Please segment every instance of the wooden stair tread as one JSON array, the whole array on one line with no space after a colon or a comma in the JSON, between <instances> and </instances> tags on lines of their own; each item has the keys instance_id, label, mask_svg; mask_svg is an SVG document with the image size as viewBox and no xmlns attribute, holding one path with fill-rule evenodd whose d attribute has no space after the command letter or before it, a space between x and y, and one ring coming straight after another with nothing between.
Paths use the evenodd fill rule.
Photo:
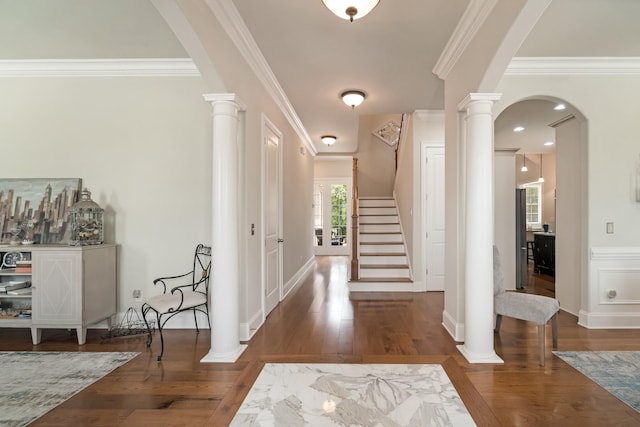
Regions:
<instances>
[{"instance_id":1,"label":"wooden stair tread","mask_svg":"<svg viewBox=\"0 0 640 427\"><path fill-rule=\"evenodd\" d=\"M359 216L365 216L369 217L378 216L397 216L397 214L359 214Z\"/></svg>"},{"instance_id":2,"label":"wooden stair tread","mask_svg":"<svg viewBox=\"0 0 640 427\"><path fill-rule=\"evenodd\" d=\"M404 245L404 242L366 242L360 241L359 244L362 245Z\"/></svg>"},{"instance_id":3,"label":"wooden stair tread","mask_svg":"<svg viewBox=\"0 0 640 427\"><path fill-rule=\"evenodd\" d=\"M362 269L408 269L409 267L408 265L404 264L364 264L366 265L361 264L360 267Z\"/></svg>"},{"instance_id":4,"label":"wooden stair tread","mask_svg":"<svg viewBox=\"0 0 640 427\"><path fill-rule=\"evenodd\" d=\"M366 282L370 283L383 282L393 282L404 283L413 282L413 280L409 278L359 278L359 280L355 281L351 281L352 283L355 282Z\"/></svg>"},{"instance_id":5,"label":"wooden stair tread","mask_svg":"<svg viewBox=\"0 0 640 427\"><path fill-rule=\"evenodd\" d=\"M362 223L358 225L361 227L367 225L399 225L399 222L372 222L370 223Z\"/></svg>"},{"instance_id":6,"label":"wooden stair tread","mask_svg":"<svg viewBox=\"0 0 640 427\"><path fill-rule=\"evenodd\" d=\"M360 253L360 257L367 256L406 256L406 253L400 252L385 252L375 253L371 252L373 253Z\"/></svg>"},{"instance_id":7,"label":"wooden stair tread","mask_svg":"<svg viewBox=\"0 0 640 427\"><path fill-rule=\"evenodd\" d=\"M360 234L380 234L387 235L396 234L400 234L402 233L398 231L388 232L390 231L385 232L381 231L375 232L377 231L360 231Z\"/></svg>"}]
</instances>

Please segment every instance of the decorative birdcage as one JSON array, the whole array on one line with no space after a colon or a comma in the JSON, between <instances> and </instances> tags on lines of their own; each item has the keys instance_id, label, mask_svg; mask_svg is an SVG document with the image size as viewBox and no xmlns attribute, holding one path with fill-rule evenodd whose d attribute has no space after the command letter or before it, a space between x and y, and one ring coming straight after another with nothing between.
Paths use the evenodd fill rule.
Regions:
<instances>
[{"instance_id":1,"label":"decorative birdcage","mask_svg":"<svg viewBox=\"0 0 640 427\"><path fill-rule=\"evenodd\" d=\"M81 199L70 209L71 225L71 232L70 245L78 246L81 245L95 245L104 243L104 235L103 224L104 210L96 203L91 198L91 192L85 187L81 194Z\"/></svg>"}]
</instances>

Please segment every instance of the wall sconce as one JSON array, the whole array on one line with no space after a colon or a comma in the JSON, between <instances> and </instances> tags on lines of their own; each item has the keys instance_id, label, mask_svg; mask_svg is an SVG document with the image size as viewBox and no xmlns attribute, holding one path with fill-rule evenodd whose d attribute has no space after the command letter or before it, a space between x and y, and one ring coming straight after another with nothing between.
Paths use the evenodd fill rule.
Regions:
<instances>
[{"instance_id":1,"label":"wall sconce","mask_svg":"<svg viewBox=\"0 0 640 427\"><path fill-rule=\"evenodd\" d=\"M337 139L337 137L332 135L323 135L325 136L321 136L321 141L328 146L329 146L335 143Z\"/></svg>"}]
</instances>

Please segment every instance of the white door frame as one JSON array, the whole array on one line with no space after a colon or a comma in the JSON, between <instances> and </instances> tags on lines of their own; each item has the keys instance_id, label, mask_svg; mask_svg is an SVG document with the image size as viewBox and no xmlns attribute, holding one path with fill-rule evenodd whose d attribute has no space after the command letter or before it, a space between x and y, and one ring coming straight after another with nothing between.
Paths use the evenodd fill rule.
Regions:
<instances>
[{"instance_id":1,"label":"white door frame","mask_svg":"<svg viewBox=\"0 0 640 427\"><path fill-rule=\"evenodd\" d=\"M424 262L423 269L420 273L420 277L426 291L442 291L445 289L440 287L434 288L427 272L429 265L429 261L427 258L429 244L427 235L429 222L429 218L432 213L428 211L427 192L427 167L428 169L427 157L430 151L436 148L442 150L444 156L444 141L429 141L422 142L420 160L421 164L420 171L420 177L421 181L420 186L421 190L422 218L422 225L423 235L421 236L422 246L422 251ZM446 178L442 176L443 181ZM444 206L441 208L444 210Z\"/></svg>"},{"instance_id":2,"label":"white door frame","mask_svg":"<svg viewBox=\"0 0 640 427\"><path fill-rule=\"evenodd\" d=\"M335 248L331 246L323 245L322 247L314 246L314 255L351 255L351 250L352 240L351 217L352 213L351 209L352 187L352 178L318 178L314 179L314 188L316 183L321 183L326 185L330 189L330 184L343 184L347 186L347 246L343 247ZM330 223L330 209L328 215L326 212L323 199L323 229L326 228L327 221L326 220L328 216ZM323 243L329 241L330 243L330 238L327 240L323 230Z\"/></svg>"},{"instance_id":3,"label":"white door frame","mask_svg":"<svg viewBox=\"0 0 640 427\"><path fill-rule=\"evenodd\" d=\"M283 239L283 152L283 133L262 113L261 140L261 226L261 286L263 322L269 313L266 312L266 252L265 248L266 244L266 234L265 230L266 222L266 186L264 176L266 169L265 141L268 131L272 132L278 139L278 200L277 204L278 214L278 239ZM283 244L278 244L278 301L282 301L283 293Z\"/></svg>"}]
</instances>

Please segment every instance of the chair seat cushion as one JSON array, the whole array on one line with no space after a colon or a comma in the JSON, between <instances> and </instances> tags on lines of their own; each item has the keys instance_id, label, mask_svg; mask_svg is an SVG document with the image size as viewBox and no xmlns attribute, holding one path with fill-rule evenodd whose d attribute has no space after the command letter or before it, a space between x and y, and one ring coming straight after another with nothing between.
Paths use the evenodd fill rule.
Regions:
<instances>
[{"instance_id":1,"label":"chair seat cushion","mask_svg":"<svg viewBox=\"0 0 640 427\"><path fill-rule=\"evenodd\" d=\"M534 322L540 325L545 324L559 309L559 303L556 299L539 295L527 294L516 292L502 292L494 297L494 310L496 314Z\"/></svg>"},{"instance_id":2,"label":"chair seat cushion","mask_svg":"<svg viewBox=\"0 0 640 427\"><path fill-rule=\"evenodd\" d=\"M207 300L206 296L202 293L188 290L183 290L184 300L181 306L182 296L181 292L177 291L174 294L170 293L153 296L146 302L149 306L159 313L165 313L171 311L181 310L187 309L206 304Z\"/></svg>"}]
</instances>

